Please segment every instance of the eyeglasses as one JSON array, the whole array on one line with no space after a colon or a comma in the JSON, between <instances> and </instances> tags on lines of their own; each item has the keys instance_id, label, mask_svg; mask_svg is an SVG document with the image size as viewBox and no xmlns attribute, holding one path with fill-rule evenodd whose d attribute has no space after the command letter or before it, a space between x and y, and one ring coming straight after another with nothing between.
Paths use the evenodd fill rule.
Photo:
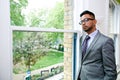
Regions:
<instances>
[{"instance_id":1,"label":"eyeglasses","mask_svg":"<svg viewBox=\"0 0 120 80\"><path fill-rule=\"evenodd\" d=\"M79 23L81 26L83 22L88 22L90 20L95 20L90 18L85 18L85 19L80 21Z\"/></svg>"}]
</instances>

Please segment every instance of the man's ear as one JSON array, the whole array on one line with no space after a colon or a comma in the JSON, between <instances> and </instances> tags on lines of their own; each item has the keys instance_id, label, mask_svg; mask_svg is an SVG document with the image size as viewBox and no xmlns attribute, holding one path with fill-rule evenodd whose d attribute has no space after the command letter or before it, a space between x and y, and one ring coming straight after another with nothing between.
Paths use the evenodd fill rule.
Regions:
<instances>
[{"instance_id":1,"label":"man's ear","mask_svg":"<svg viewBox=\"0 0 120 80\"><path fill-rule=\"evenodd\" d=\"M95 26L97 24L97 20L95 18L94 22Z\"/></svg>"}]
</instances>

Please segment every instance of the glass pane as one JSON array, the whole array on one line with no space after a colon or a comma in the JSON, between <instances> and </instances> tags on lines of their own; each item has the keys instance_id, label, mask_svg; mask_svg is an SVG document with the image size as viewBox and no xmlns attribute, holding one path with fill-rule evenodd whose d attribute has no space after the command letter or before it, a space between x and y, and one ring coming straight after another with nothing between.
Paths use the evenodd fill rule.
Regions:
<instances>
[{"instance_id":1,"label":"glass pane","mask_svg":"<svg viewBox=\"0 0 120 80\"><path fill-rule=\"evenodd\" d=\"M13 34L13 80L36 80L49 79L54 77L52 76L60 76L56 79L58 80L62 80L64 75L63 76L64 67L63 63L64 59L64 50L63 37L63 33L59 33L43 32L22 32L14 31Z\"/></svg>"},{"instance_id":2,"label":"glass pane","mask_svg":"<svg viewBox=\"0 0 120 80\"><path fill-rule=\"evenodd\" d=\"M11 17L10 15L11 21L11 25L14 26L19 26L23 27L21 26L35 27L46 28L50 28L63 29L64 21L64 0L50 0L52 1L46 0L10 0L10 8L11 12L10 10Z\"/></svg>"}]
</instances>

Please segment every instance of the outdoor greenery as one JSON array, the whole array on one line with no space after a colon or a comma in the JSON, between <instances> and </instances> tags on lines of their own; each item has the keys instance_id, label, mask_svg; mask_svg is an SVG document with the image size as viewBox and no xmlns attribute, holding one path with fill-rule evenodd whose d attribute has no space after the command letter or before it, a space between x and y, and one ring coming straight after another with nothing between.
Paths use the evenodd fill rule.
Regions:
<instances>
[{"instance_id":1,"label":"outdoor greenery","mask_svg":"<svg viewBox=\"0 0 120 80\"><path fill-rule=\"evenodd\" d=\"M62 47L64 46L60 44L59 41L55 42L57 44L51 43L52 42L48 39L47 38L47 37L49 33L47 34L48 33L39 32L41 33L35 32L20 32L25 35L23 36L25 37L21 37L23 38L19 40L15 38L12 39L14 40L13 47L14 45L13 51L14 55L13 53L13 62L15 67L16 65L16 67L21 64L22 65L23 65L25 64L28 69L29 70L33 68L31 66L35 65L38 60L39 60L48 54L48 53L51 49L63 52L64 47ZM53 58L50 57L50 56L46 58L45 58L44 62L48 60L50 59L48 58L50 58L54 60L55 59L54 56L54 51L53 53L51 52L53 54L51 54L53 57ZM53 64L55 61L55 64L57 60L54 61L54 62L50 63L52 62L47 63L45 66L48 65ZM40 67L40 66L38 66L38 70ZM57 48L55 47L53 46L57 46ZM42 67L44 67L44 66L43 64ZM24 65L24 68L23 69L26 67ZM55 45L58 44L60 45ZM15 31L14 33L16 33ZM57 51L56 53L58 53ZM42 63L41 61L40 63ZM36 67L35 68L36 70Z\"/></svg>"},{"instance_id":2,"label":"outdoor greenery","mask_svg":"<svg viewBox=\"0 0 120 80\"><path fill-rule=\"evenodd\" d=\"M24 15L22 13L22 9L23 9L28 5L28 1L26 0L15 0L17 1L13 0L10 0L10 11L11 25L14 25L21 26L25 25L24 19L25 19Z\"/></svg>"},{"instance_id":3,"label":"outdoor greenery","mask_svg":"<svg viewBox=\"0 0 120 80\"><path fill-rule=\"evenodd\" d=\"M120 0L116 0L119 4L120 4Z\"/></svg>"},{"instance_id":4,"label":"outdoor greenery","mask_svg":"<svg viewBox=\"0 0 120 80\"><path fill-rule=\"evenodd\" d=\"M37 60L34 66L33 64L31 67L31 71L37 69L38 69L49 66L55 64L63 62L63 54L64 56L63 52L59 51L52 50L48 51L46 56L44 56L40 59ZM14 69L14 73L18 74L19 73L25 73L27 69L24 64L20 63L21 64L17 64L16 67L15 65L13 71ZM21 67L17 67L21 65L22 65Z\"/></svg>"},{"instance_id":5,"label":"outdoor greenery","mask_svg":"<svg viewBox=\"0 0 120 80\"><path fill-rule=\"evenodd\" d=\"M14 66L13 71L17 74L21 73L25 72L24 73L28 70L33 70L45 67L61 62L63 62L63 53L64 49L63 40L63 33L59 33L55 32L55 33L50 32L46 33L40 32L26 32L14 31L13 34L13 62ZM49 28L63 29L64 21L64 7L63 2L60 2L56 3L55 7L51 9L45 9L45 8L37 10L30 10L32 11L27 14L28 15L24 14L23 10L25 10L28 5L28 0L10 0L10 11L11 25L14 26L19 26L23 27L27 26L32 27ZM53 50L57 50L58 51L53 51ZM20 66L21 65L23 66Z\"/></svg>"},{"instance_id":6,"label":"outdoor greenery","mask_svg":"<svg viewBox=\"0 0 120 80\"><path fill-rule=\"evenodd\" d=\"M39 59L38 63L37 61L35 65L31 67L31 70L37 69L49 66L54 64L63 62L63 54L64 56L63 52L54 50L55 51L49 51L46 56L42 57L40 61ZM40 64L41 64L41 65L40 66Z\"/></svg>"},{"instance_id":7,"label":"outdoor greenery","mask_svg":"<svg viewBox=\"0 0 120 80\"><path fill-rule=\"evenodd\" d=\"M51 27L54 28L59 29L63 29L64 27L63 28L64 23L63 25L64 21L64 6L63 8L64 4L62 3L57 3L55 7L49 11L49 12L46 23L46 27L51 28Z\"/></svg>"},{"instance_id":8,"label":"outdoor greenery","mask_svg":"<svg viewBox=\"0 0 120 80\"><path fill-rule=\"evenodd\" d=\"M24 35L24 37L20 40L15 40L14 38L14 44L13 53L14 51L13 58L13 62L15 66L16 64L22 62L20 61L24 60L24 65L25 63L29 70L30 68L30 66L35 64L37 60L41 58L43 56L45 56L47 51L48 51L48 45L49 47L48 42L45 38L42 38L46 36L45 35L41 33L39 33L33 32L35 33L31 32L23 32L21 33L26 34L28 35Z\"/></svg>"}]
</instances>

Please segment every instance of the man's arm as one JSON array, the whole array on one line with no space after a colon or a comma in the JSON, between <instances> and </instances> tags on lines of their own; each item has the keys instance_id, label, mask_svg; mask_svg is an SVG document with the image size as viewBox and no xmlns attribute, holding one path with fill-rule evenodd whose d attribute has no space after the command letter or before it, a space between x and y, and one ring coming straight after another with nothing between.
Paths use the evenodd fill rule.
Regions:
<instances>
[{"instance_id":1,"label":"man's arm","mask_svg":"<svg viewBox=\"0 0 120 80\"><path fill-rule=\"evenodd\" d=\"M103 44L102 52L103 60L103 64L105 75L104 80L116 80L117 76L116 66L115 59L115 52L113 40L110 38L105 42L104 46Z\"/></svg>"}]
</instances>

